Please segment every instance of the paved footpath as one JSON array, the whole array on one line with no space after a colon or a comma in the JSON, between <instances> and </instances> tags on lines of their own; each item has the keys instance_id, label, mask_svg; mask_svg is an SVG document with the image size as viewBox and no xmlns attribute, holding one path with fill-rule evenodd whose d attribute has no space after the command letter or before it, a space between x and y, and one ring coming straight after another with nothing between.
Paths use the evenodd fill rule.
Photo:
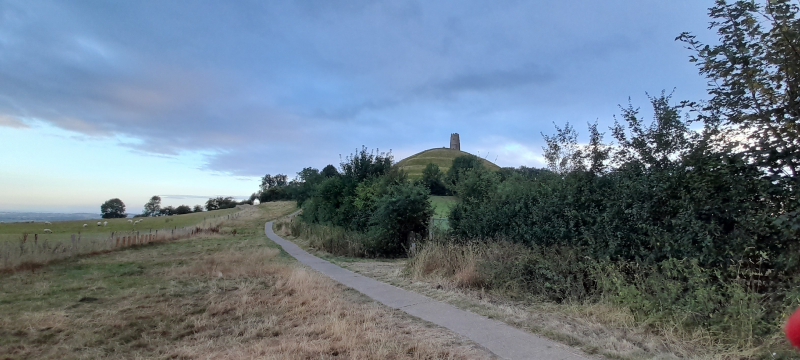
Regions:
<instances>
[{"instance_id":1,"label":"paved footpath","mask_svg":"<svg viewBox=\"0 0 800 360\"><path fill-rule=\"evenodd\" d=\"M577 350L517 329L498 321L466 311L408 290L402 289L352 272L310 254L293 243L278 236L272 229L273 221L265 224L266 235L299 261L329 277L368 296L379 302L425 320L449 329L470 339L502 358L507 359L565 360L592 359Z\"/></svg>"}]
</instances>

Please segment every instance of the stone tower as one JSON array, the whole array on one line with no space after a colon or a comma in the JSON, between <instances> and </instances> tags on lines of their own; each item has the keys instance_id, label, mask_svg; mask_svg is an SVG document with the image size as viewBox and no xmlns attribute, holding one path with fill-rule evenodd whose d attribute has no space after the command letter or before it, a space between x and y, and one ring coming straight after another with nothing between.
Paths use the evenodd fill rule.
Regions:
<instances>
[{"instance_id":1,"label":"stone tower","mask_svg":"<svg viewBox=\"0 0 800 360\"><path fill-rule=\"evenodd\" d=\"M460 150L460 141L459 134L457 133L452 133L450 139L450 149L457 150L461 151Z\"/></svg>"}]
</instances>

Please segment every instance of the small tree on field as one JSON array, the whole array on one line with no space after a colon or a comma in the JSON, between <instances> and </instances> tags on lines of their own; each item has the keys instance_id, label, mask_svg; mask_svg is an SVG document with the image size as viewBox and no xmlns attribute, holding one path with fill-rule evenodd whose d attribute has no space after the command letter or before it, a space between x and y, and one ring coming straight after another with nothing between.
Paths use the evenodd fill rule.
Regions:
<instances>
[{"instance_id":1,"label":"small tree on field","mask_svg":"<svg viewBox=\"0 0 800 360\"><path fill-rule=\"evenodd\" d=\"M161 197L157 196L153 196L144 206L143 215L146 216L155 216L160 214Z\"/></svg>"},{"instance_id":2,"label":"small tree on field","mask_svg":"<svg viewBox=\"0 0 800 360\"><path fill-rule=\"evenodd\" d=\"M175 210L176 214L180 215L185 214L191 213L192 212L192 208L186 205L179 205Z\"/></svg>"},{"instance_id":3,"label":"small tree on field","mask_svg":"<svg viewBox=\"0 0 800 360\"><path fill-rule=\"evenodd\" d=\"M203 206L201 205L195 205L193 209L193 212L197 213L199 212L203 212Z\"/></svg>"},{"instance_id":4,"label":"small tree on field","mask_svg":"<svg viewBox=\"0 0 800 360\"><path fill-rule=\"evenodd\" d=\"M119 198L114 198L107 201L101 205L101 210L102 218L124 218L128 216L125 212L125 205Z\"/></svg>"}]
</instances>

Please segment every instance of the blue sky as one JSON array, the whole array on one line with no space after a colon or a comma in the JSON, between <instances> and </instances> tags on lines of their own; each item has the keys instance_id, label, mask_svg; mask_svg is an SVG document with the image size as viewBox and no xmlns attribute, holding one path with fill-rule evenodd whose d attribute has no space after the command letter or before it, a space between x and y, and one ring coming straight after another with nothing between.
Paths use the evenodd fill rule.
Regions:
<instances>
[{"instance_id":1,"label":"blue sky","mask_svg":"<svg viewBox=\"0 0 800 360\"><path fill-rule=\"evenodd\" d=\"M542 132L552 133L554 124L572 123L585 134L585 123L598 121L603 129L612 123L620 103L648 107L646 95L674 89L675 101L705 99L705 81L688 61L689 51L673 39L685 30L710 43L716 38L708 30L707 8L713 1L368 1L92 1L0 0L0 211L98 211L102 201L119 196L128 206L128 212L138 213L151 195L163 195L165 205L198 204L215 195L247 196L258 188L258 176L280 173L293 175L306 165L321 168L362 146L392 151L397 160L422 150L448 145L450 132L460 132L463 150L484 156L503 166L541 166Z\"/></svg>"}]
</instances>

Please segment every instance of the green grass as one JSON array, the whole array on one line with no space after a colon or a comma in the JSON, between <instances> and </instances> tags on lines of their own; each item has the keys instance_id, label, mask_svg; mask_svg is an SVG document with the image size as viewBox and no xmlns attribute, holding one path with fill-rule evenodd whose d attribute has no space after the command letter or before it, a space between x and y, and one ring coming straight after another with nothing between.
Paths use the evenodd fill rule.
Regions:
<instances>
[{"instance_id":1,"label":"green grass","mask_svg":"<svg viewBox=\"0 0 800 360\"><path fill-rule=\"evenodd\" d=\"M441 172L446 172L452 165L453 159L459 156L466 155L470 153L446 148L435 148L427 150L421 152L399 161L394 166L406 172L411 180L421 178L423 169L431 162L439 166ZM500 170L499 166L485 159L482 159L484 166L488 169L495 171Z\"/></svg>"},{"instance_id":2,"label":"green grass","mask_svg":"<svg viewBox=\"0 0 800 360\"><path fill-rule=\"evenodd\" d=\"M453 196L431 196L430 201L434 209L434 218L447 218L449 214L450 210L458 201L457 197Z\"/></svg>"},{"instance_id":3,"label":"green grass","mask_svg":"<svg viewBox=\"0 0 800 360\"><path fill-rule=\"evenodd\" d=\"M53 235L83 234L93 234L132 231L140 231L191 226L201 223L205 220L214 220L239 211L237 208L207 212L159 217L133 218L133 221L144 219L141 223L134 225L126 219L105 219L91 220L57 221L47 224L42 222L26 223L0 223L0 241L7 240L17 240L22 233L34 234L44 234L43 229L52 229ZM102 222L108 221L107 226L97 226L97 220ZM87 223L87 227L82 226Z\"/></svg>"}]
</instances>

